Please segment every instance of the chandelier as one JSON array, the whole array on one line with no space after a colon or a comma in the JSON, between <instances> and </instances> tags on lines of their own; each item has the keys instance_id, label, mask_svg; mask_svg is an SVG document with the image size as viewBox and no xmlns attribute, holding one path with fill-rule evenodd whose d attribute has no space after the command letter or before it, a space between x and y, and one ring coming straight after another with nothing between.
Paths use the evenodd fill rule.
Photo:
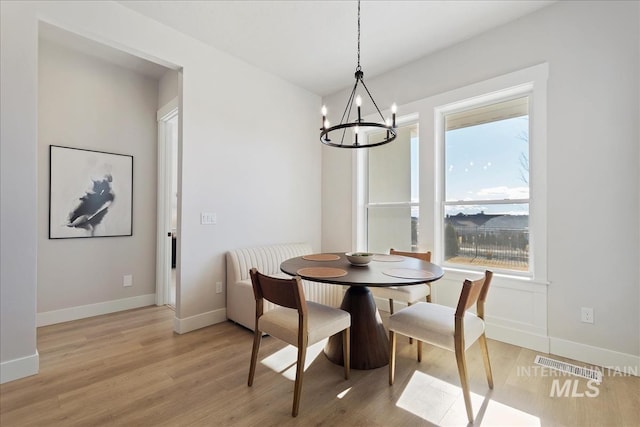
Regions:
<instances>
[{"instance_id":1,"label":"chandelier","mask_svg":"<svg viewBox=\"0 0 640 427\"><path fill-rule=\"evenodd\" d=\"M396 107L394 103L391 108L392 116L391 120L385 119L364 82L364 74L360 65L360 0L358 0L358 15L357 26L358 30L357 45L357 64L355 75L356 80L339 124L330 127L330 123L327 119L327 111L326 106L322 106L322 125L320 139L323 144L341 148L361 148L372 147L386 144L394 140L397 136L396 127ZM364 121L361 116L362 96L358 90L358 86L361 86L375 108L382 122ZM351 118L354 100L357 108L357 117ZM352 127L353 134L348 136L345 142L346 131ZM332 141L332 137L337 139Z\"/></svg>"}]
</instances>

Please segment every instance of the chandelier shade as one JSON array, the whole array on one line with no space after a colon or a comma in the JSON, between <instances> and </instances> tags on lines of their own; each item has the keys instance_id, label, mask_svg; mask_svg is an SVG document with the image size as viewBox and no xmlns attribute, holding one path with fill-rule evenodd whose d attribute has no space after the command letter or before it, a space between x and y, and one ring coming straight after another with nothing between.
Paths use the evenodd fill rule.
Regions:
<instances>
[{"instance_id":1,"label":"chandelier shade","mask_svg":"<svg viewBox=\"0 0 640 427\"><path fill-rule=\"evenodd\" d=\"M360 63L360 0L358 0L358 34L357 57L357 67L354 75L356 80L339 123L331 127L327 117L327 108L322 106L322 124L320 136L320 141L326 145L341 148L364 148L384 145L394 140L397 136L396 125L396 107L394 103L391 108L392 119L385 119L364 82L364 75ZM379 117L381 122L363 120L361 114L362 98L365 93L369 101L374 106L377 113L375 120ZM352 115L354 101L356 105L357 112ZM347 133L350 128L351 132Z\"/></svg>"}]
</instances>

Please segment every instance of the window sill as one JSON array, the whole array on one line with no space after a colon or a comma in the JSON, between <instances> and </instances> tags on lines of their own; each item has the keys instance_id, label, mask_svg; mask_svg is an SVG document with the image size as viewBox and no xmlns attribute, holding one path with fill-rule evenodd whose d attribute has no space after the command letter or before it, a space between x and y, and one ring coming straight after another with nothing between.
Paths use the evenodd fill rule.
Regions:
<instances>
[{"instance_id":1,"label":"window sill","mask_svg":"<svg viewBox=\"0 0 640 427\"><path fill-rule=\"evenodd\" d=\"M551 283L547 281L541 280L534 280L532 277L521 275L510 274L502 272L494 272L494 282L507 283L517 286L525 286L529 285L534 286L547 286ZM448 266L442 266L445 273L445 278L460 281L462 281L468 278L475 278L482 275L485 269L477 269L479 270L457 268Z\"/></svg>"}]
</instances>

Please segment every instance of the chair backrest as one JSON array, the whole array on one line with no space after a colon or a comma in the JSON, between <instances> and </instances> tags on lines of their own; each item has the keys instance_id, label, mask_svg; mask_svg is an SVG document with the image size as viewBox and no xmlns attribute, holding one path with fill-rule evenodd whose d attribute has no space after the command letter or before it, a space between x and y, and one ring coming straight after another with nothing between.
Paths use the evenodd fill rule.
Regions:
<instances>
[{"instance_id":1,"label":"chair backrest","mask_svg":"<svg viewBox=\"0 0 640 427\"><path fill-rule=\"evenodd\" d=\"M455 314L456 319L457 318L463 319L467 309L477 302L477 316L484 319L484 304L486 300L493 272L486 270L484 277L473 281L466 279L463 284L463 286Z\"/></svg>"},{"instance_id":2,"label":"chair backrest","mask_svg":"<svg viewBox=\"0 0 640 427\"><path fill-rule=\"evenodd\" d=\"M258 272L256 268L250 269L250 275L256 301L256 312L257 316L262 315L263 298L277 305L294 309L305 315L307 311L307 306L301 281L299 275L290 279L283 279L267 276ZM258 306L260 306L260 310L258 312Z\"/></svg>"},{"instance_id":3,"label":"chair backrest","mask_svg":"<svg viewBox=\"0 0 640 427\"><path fill-rule=\"evenodd\" d=\"M390 249L390 254L393 255L398 255L410 257L419 259L428 262L432 261L431 260L431 253L430 251L424 252L412 252L396 251L394 248Z\"/></svg>"}]
</instances>

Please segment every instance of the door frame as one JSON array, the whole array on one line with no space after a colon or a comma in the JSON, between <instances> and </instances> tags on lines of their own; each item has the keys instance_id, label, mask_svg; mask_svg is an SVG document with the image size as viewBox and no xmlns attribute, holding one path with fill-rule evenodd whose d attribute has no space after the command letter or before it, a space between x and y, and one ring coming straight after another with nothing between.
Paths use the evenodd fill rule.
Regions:
<instances>
[{"instance_id":1,"label":"door frame","mask_svg":"<svg viewBox=\"0 0 640 427\"><path fill-rule=\"evenodd\" d=\"M157 113L158 133L157 166L157 237L156 260L156 306L167 305L170 301L172 240L168 235L171 231L171 219L172 211L171 207L172 169L173 157L170 142L170 136L168 122L179 114L178 103L178 96L159 109ZM176 264L176 277L179 266ZM177 294L176 296L176 307L177 305Z\"/></svg>"}]
</instances>

